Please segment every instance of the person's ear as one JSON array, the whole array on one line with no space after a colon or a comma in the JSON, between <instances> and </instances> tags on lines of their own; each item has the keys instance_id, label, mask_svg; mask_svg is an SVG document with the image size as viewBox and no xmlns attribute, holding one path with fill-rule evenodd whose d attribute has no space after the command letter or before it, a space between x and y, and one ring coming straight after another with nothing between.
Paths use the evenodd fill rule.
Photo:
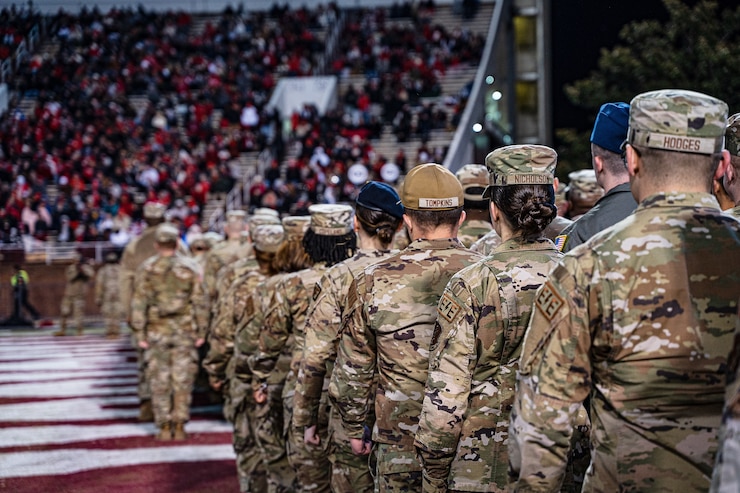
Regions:
<instances>
[{"instance_id":1,"label":"person's ear","mask_svg":"<svg viewBox=\"0 0 740 493\"><path fill-rule=\"evenodd\" d=\"M593 167L597 176L601 173L603 172L604 165L603 158L600 156L594 156L593 159Z\"/></svg>"},{"instance_id":2,"label":"person's ear","mask_svg":"<svg viewBox=\"0 0 740 493\"><path fill-rule=\"evenodd\" d=\"M641 162L641 158L639 154L629 143L626 147L626 156L628 173L632 177L636 176L641 170L642 163Z\"/></svg>"},{"instance_id":3,"label":"person's ear","mask_svg":"<svg viewBox=\"0 0 740 493\"><path fill-rule=\"evenodd\" d=\"M718 180L722 178L725 174L731 172L731 157L728 150L724 149L721 153L721 158L714 175L714 179ZM730 178L728 175L728 180Z\"/></svg>"}]
</instances>

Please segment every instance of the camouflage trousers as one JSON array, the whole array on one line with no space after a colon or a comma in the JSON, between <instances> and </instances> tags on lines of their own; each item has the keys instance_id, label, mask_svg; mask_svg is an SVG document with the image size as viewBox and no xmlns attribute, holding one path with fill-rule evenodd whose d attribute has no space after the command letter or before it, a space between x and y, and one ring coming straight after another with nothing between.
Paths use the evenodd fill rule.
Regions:
<instances>
[{"instance_id":1,"label":"camouflage trousers","mask_svg":"<svg viewBox=\"0 0 740 493\"><path fill-rule=\"evenodd\" d=\"M120 324L122 316L121 311L121 305L119 302L107 301L101 305L101 314L104 318L104 322L106 329L106 334L111 335L118 335L120 332Z\"/></svg>"},{"instance_id":2,"label":"camouflage trousers","mask_svg":"<svg viewBox=\"0 0 740 493\"><path fill-rule=\"evenodd\" d=\"M152 406L156 425L161 427L163 423L174 422L186 423L189 419L192 396L193 384L197 370L198 355L193 340L189 337L181 335L164 335L151 332L148 336L149 347L144 354L147 366L147 377L151 386Z\"/></svg>"},{"instance_id":3,"label":"camouflage trousers","mask_svg":"<svg viewBox=\"0 0 740 493\"><path fill-rule=\"evenodd\" d=\"M418 492L422 491L422 469L416 455L416 451L414 445L376 443L375 448L376 457L375 480L375 493Z\"/></svg>"},{"instance_id":4,"label":"camouflage trousers","mask_svg":"<svg viewBox=\"0 0 740 493\"><path fill-rule=\"evenodd\" d=\"M132 336L132 343L136 350L137 362L137 393L140 401L151 400L151 389L149 383L147 372L146 351L138 346L137 341L135 336Z\"/></svg>"},{"instance_id":5,"label":"camouflage trousers","mask_svg":"<svg viewBox=\"0 0 740 493\"><path fill-rule=\"evenodd\" d=\"M295 473L287 458L284 424L283 402L281 397L283 385L270 385L268 389L268 400L262 404L254 404L253 413L250 417L257 443L267 471L268 493L287 493L295 491Z\"/></svg>"},{"instance_id":6,"label":"camouflage trousers","mask_svg":"<svg viewBox=\"0 0 740 493\"><path fill-rule=\"evenodd\" d=\"M571 443L565 475L560 491L563 493L571 493L580 492L585 479L585 475L591 461L590 440L590 436L591 424L586 411L582 406L578 414L573 433L571 437Z\"/></svg>"},{"instance_id":7,"label":"camouflage trousers","mask_svg":"<svg viewBox=\"0 0 740 493\"><path fill-rule=\"evenodd\" d=\"M374 489L374 483L368 462L369 456L357 456L352 451L349 440L349 436L345 433L340 416L332 409L329 414L329 432L330 452L329 459L332 465L331 488L332 493L372 493Z\"/></svg>"},{"instance_id":8,"label":"camouflage trousers","mask_svg":"<svg viewBox=\"0 0 740 493\"><path fill-rule=\"evenodd\" d=\"M261 493L267 491L267 473L260 449L257 444L256 435L254 427L254 402L250 399L245 399L233 406L229 394L225 392L225 407L233 407L233 445L236 456L236 464L240 488L240 492L244 493L248 492Z\"/></svg>"},{"instance_id":9,"label":"camouflage trousers","mask_svg":"<svg viewBox=\"0 0 740 493\"><path fill-rule=\"evenodd\" d=\"M331 475L331 465L329 458L328 424L326 418L317 424L317 433L321 438L321 443L317 446L305 444L303 432L295 429L291 426L293 406L293 393L283 397L284 421L287 435L286 446L289 462L295 471L297 492L327 493L330 491ZM320 419L323 413L319 412Z\"/></svg>"},{"instance_id":10,"label":"camouflage trousers","mask_svg":"<svg viewBox=\"0 0 740 493\"><path fill-rule=\"evenodd\" d=\"M69 296L65 295L62 300L61 305L61 315L60 328L65 331L67 327L67 320L71 315L72 317L74 325L77 330L81 330L83 327L83 319L85 304L85 298L82 296Z\"/></svg>"}]
</instances>

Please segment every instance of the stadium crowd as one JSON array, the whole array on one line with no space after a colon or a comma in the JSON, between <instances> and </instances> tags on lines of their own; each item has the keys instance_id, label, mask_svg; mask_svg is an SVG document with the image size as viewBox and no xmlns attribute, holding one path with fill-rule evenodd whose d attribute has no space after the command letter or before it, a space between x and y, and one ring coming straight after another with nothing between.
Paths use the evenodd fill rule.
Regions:
<instances>
[{"instance_id":1,"label":"stadium crowd","mask_svg":"<svg viewBox=\"0 0 740 493\"><path fill-rule=\"evenodd\" d=\"M170 207L185 229L197 223L209 194L228 192L235 183L231 164L242 152L270 150L275 160L264 175L256 177L249 189L253 204L295 213L314 203L346 200L355 188L346 178L347 167L361 161L374 177L387 160L395 160L405 172L407 156L376 156L371 145L389 124L400 142L419 135L423 143L410 165L444 156L444 149L427 149L426 142L432 129L455 125L443 108L420 101L422 97L440 95L438 80L446 67L477 60L484 40L463 31L447 32L444 27L432 23L430 3L414 9L407 3L388 9L360 9L347 15L336 57L328 69L337 74L364 73L368 82L341 95L341 105L323 115L310 105L291 116L288 143L284 140L279 116L266 107L278 77L315 74L323 52L322 36L337 20L341 12L332 4L312 10L276 6L269 12L248 13L231 9L195 28L191 14L183 12L160 14L140 8L114 9L106 13L84 8L77 16L61 11L46 24L56 49L36 53L15 73L12 90L36 101L29 115L16 108L1 118L0 242L14 242L27 233L43 241L51 231L59 241L113 240L122 244L141 230L143 203L156 200ZM3 10L6 27L18 19L34 20L27 11ZM280 168L289 145L299 151ZM446 102L460 106L465 103L451 95ZM49 185L56 185L56 197L47 195ZM393 18L412 19L405 23L392 23Z\"/></svg>"}]
</instances>

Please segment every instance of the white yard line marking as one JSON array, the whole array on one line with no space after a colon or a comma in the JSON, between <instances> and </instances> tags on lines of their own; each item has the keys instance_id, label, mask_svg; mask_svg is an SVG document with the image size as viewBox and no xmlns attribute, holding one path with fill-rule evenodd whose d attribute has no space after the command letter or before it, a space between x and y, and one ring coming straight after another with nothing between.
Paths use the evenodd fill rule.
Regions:
<instances>
[{"instance_id":1,"label":"white yard line marking","mask_svg":"<svg viewBox=\"0 0 740 493\"><path fill-rule=\"evenodd\" d=\"M24 477L49 475L70 474L90 470L114 467L161 463L184 462L200 462L212 460L233 460L235 456L231 444L222 445L194 445L186 447L161 447L118 450L88 450L84 449L10 453L2 455L0 462L0 478Z\"/></svg>"}]
</instances>

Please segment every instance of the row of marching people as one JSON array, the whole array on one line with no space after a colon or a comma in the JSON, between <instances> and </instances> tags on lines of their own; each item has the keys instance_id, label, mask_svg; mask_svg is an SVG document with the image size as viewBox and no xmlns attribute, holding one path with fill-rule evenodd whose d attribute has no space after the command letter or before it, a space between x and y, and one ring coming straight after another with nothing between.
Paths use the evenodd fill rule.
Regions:
<instances>
[{"instance_id":1,"label":"row of marching people","mask_svg":"<svg viewBox=\"0 0 740 493\"><path fill-rule=\"evenodd\" d=\"M384 183L370 182L360 190L354 208L346 205L313 205L308 218L264 216L249 231L249 241L234 241L234 251L216 247L206 258L205 282L190 270L153 258L140 271L132 306L132 326L138 331L144 313L149 334L140 346L174 347L169 335L192 326L189 359L208 331L210 347L203 363L213 387L226 395L225 416L233 423L240 491L501 491L617 490L623 486L642 491L707 490L718 447L722 449L718 480L728 478L735 461L730 432L726 448L718 441L726 371L736 371L740 345L730 354L740 298L740 221L722 211L712 192L712 181L733 176L729 151L724 149L728 106L715 98L690 91L666 90L640 94L625 111L628 126L615 142L626 142L623 161L637 209L564 255L546 231L558 215L555 200L556 151L541 145L512 145L493 150L485 160L489 181L477 196L486 201L499 243L487 257L465 247L457 237L465 216L465 189L446 168L430 162L411 169L398 192ZM163 440L178 436L180 416L154 410ZM408 234L409 245L397 252L390 248L402 224ZM245 231L245 213L231 212L226 228ZM154 297L168 301L143 308L139 300ZM164 249L167 226L156 231ZM180 306L201 307L184 315ZM224 262L213 259L221 249Z\"/></svg>"}]
</instances>

